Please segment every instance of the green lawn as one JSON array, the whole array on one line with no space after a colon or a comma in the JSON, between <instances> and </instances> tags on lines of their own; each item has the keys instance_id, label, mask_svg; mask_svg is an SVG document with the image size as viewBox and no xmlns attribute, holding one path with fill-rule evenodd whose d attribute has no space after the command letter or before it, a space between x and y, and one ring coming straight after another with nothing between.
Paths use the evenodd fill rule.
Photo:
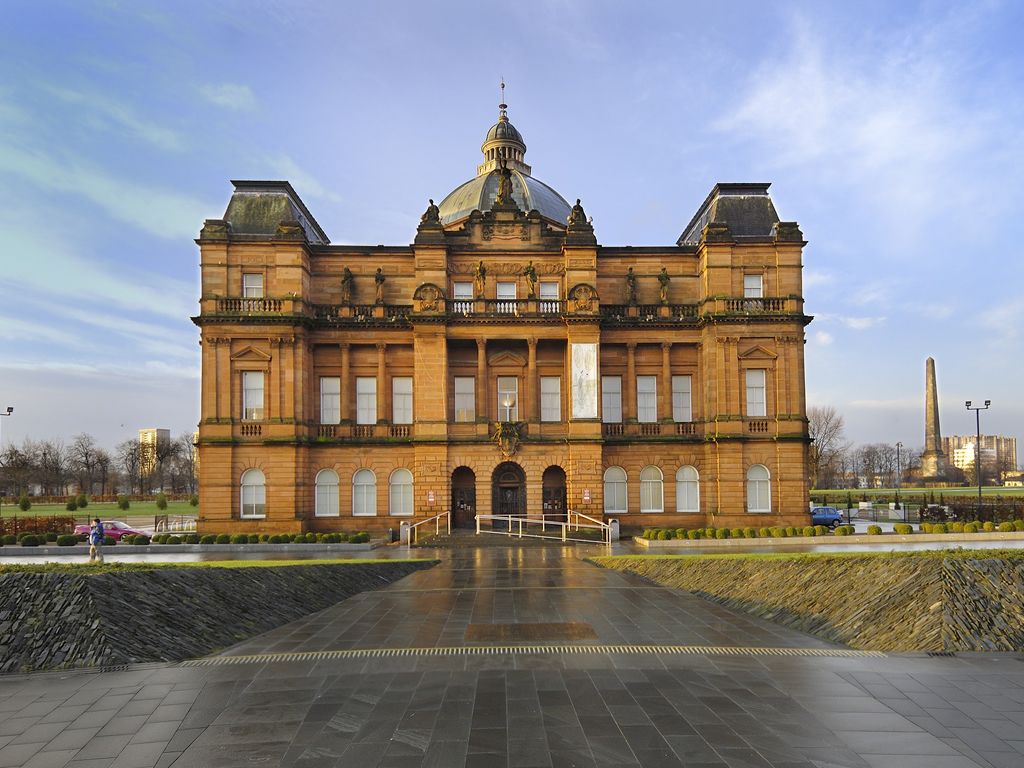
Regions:
<instances>
[{"instance_id":1,"label":"green lawn","mask_svg":"<svg viewBox=\"0 0 1024 768\"><path fill-rule=\"evenodd\" d=\"M87 518L99 517L103 519L122 519L127 516L152 516L164 514L175 516L181 515L194 516L198 514L198 507L193 507L186 501L169 502L166 510L162 511L158 509L155 500L140 502L132 501L128 510L122 510L113 502L90 502L86 508L71 512L67 511L64 504L35 504L26 512L21 511L16 504L3 504L2 517L12 517L16 515L21 517L34 516L48 517L73 515L77 517Z\"/></svg>"}]
</instances>

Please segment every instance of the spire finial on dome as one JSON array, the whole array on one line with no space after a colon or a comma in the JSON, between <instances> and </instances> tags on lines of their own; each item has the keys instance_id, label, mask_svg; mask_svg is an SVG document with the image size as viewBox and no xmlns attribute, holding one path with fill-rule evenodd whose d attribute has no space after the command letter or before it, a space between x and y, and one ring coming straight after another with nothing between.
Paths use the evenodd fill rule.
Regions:
<instances>
[{"instance_id":1,"label":"spire finial on dome","mask_svg":"<svg viewBox=\"0 0 1024 768\"><path fill-rule=\"evenodd\" d=\"M505 85L504 80L502 75L500 82L501 100L499 104L499 108L500 112L499 117L507 120L507 112L506 114L507 107L504 96Z\"/></svg>"}]
</instances>

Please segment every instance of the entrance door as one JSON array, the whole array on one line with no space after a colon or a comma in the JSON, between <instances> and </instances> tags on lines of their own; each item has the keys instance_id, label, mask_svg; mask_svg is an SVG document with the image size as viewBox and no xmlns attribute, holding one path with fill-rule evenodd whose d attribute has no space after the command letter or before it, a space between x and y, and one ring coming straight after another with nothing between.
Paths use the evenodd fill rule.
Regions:
<instances>
[{"instance_id":1,"label":"entrance door","mask_svg":"<svg viewBox=\"0 0 1024 768\"><path fill-rule=\"evenodd\" d=\"M476 485L475 476L472 470L466 467L459 467L452 474L452 495L451 502L452 526L456 528L475 528L476 500Z\"/></svg>"},{"instance_id":2,"label":"entrance door","mask_svg":"<svg viewBox=\"0 0 1024 768\"><path fill-rule=\"evenodd\" d=\"M522 469L516 463L508 462L497 467L492 478L492 514L500 515L524 516L526 512L526 498L525 475ZM495 527L501 527L505 524L495 520Z\"/></svg>"},{"instance_id":3,"label":"entrance door","mask_svg":"<svg viewBox=\"0 0 1024 768\"><path fill-rule=\"evenodd\" d=\"M566 521L566 478L564 470L560 467L553 466L544 471L542 481L542 495L543 511L546 520Z\"/></svg>"}]
</instances>

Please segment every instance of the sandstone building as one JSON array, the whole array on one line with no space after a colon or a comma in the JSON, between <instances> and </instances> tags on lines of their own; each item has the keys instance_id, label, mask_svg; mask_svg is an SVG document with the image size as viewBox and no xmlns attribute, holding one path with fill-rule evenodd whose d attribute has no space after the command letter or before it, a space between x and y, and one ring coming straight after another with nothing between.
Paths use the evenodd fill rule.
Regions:
<instances>
[{"instance_id":1,"label":"sandstone building","mask_svg":"<svg viewBox=\"0 0 1024 768\"><path fill-rule=\"evenodd\" d=\"M200 530L208 531L379 530L452 509L456 525L472 525L474 513L564 515L567 509L620 520L623 528L807 524L807 428L804 391L804 315L801 282L803 236L796 223L779 221L766 184L717 184L672 246L601 247L579 201L574 206L531 174L524 141L502 104L498 121L487 131L476 176L425 210L411 246L333 245L288 182L238 180L223 219L206 220L200 235L202 294L196 323L202 331Z\"/></svg>"}]
</instances>

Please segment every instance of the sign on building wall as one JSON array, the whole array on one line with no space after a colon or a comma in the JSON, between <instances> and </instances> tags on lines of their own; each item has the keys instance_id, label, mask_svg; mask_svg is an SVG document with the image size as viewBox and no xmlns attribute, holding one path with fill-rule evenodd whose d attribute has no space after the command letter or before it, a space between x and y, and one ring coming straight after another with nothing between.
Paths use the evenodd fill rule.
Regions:
<instances>
[{"instance_id":1,"label":"sign on building wall","mask_svg":"<svg viewBox=\"0 0 1024 768\"><path fill-rule=\"evenodd\" d=\"M598 418L598 345L594 343L571 343L572 397L572 418Z\"/></svg>"}]
</instances>

